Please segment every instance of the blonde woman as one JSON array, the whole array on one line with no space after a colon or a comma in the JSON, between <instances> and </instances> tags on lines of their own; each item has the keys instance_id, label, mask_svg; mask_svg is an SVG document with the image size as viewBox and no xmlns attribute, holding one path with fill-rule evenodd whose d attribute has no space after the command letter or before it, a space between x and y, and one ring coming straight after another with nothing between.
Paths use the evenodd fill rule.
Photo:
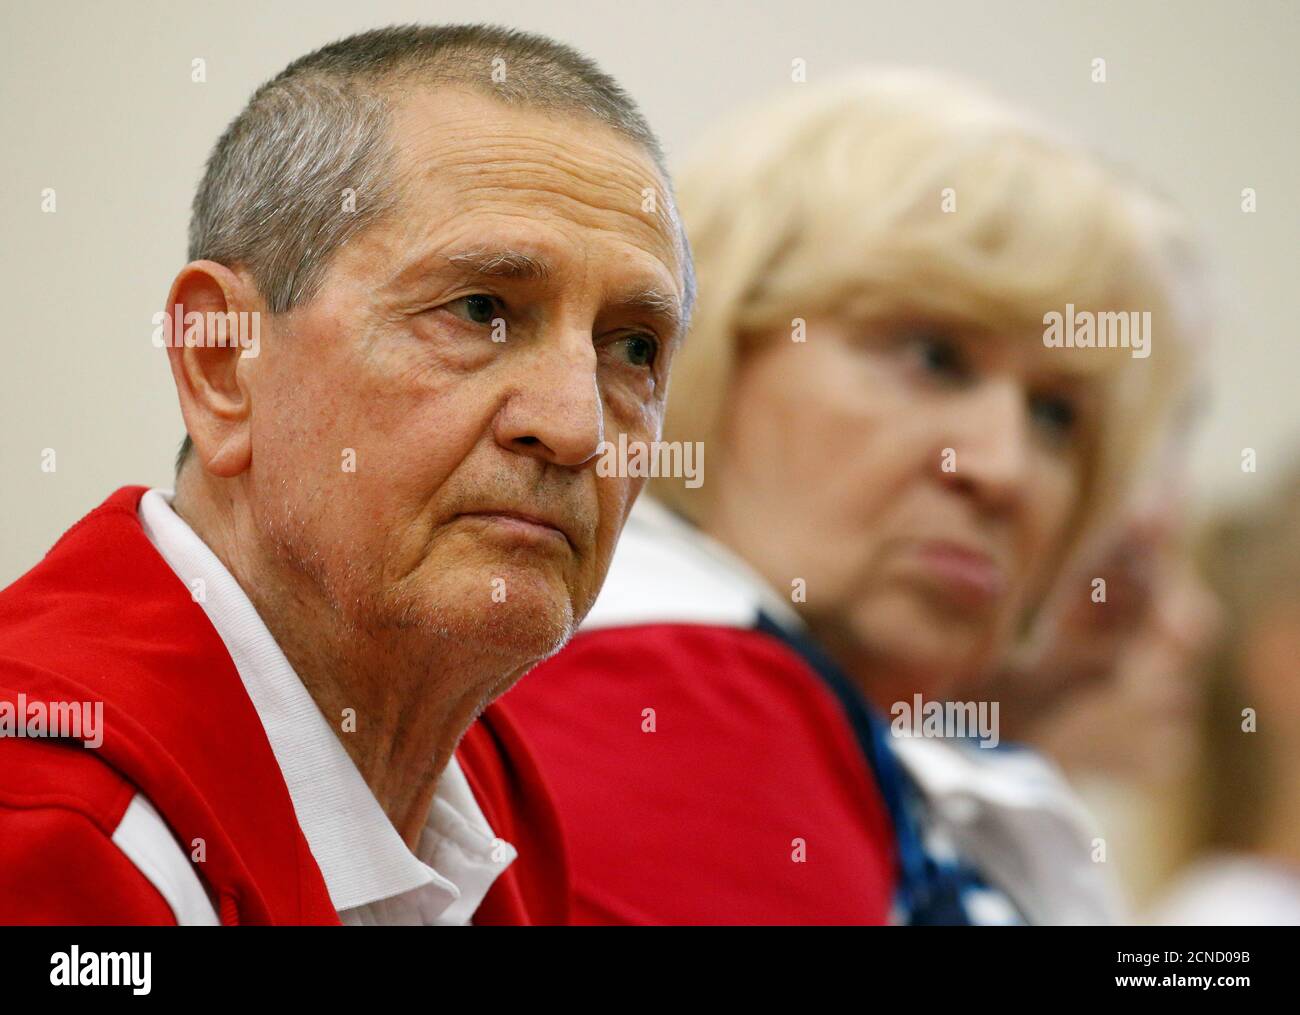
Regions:
<instances>
[{"instance_id":1,"label":"blonde woman","mask_svg":"<svg viewBox=\"0 0 1300 1015\"><path fill-rule=\"evenodd\" d=\"M603 593L575 643L511 692L559 803L575 875L574 913L581 922L1061 922L1103 918L1088 884L1067 886L1075 897L1051 905L985 873L934 820L939 789L983 792L984 749L902 761L920 742L890 736L912 705L977 694L978 683L1007 655L1066 559L1118 503L1184 373L1179 346L1197 325L1190 247L1176 214L1092 157L962 83L924 73L863 74L823 88L803 88L721 131L677 181L701 286L697 315L674 369L664 440L701 443L709 456L703 484L661 477L632 515ZM1071 328L1123 311L1144 328L1101 347ZM1079 824L1068 800L1052 818L1055 834L1073 837ZM1048 772L1034 793L1062 795Z\"/></svg>"}]
</instances>

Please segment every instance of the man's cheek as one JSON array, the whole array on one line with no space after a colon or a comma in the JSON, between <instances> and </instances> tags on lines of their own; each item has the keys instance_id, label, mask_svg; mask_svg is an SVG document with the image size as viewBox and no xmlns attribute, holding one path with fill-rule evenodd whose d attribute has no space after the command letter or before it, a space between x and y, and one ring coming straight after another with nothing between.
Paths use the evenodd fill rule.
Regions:
<instances>
[{"instance_id":1,"label":"man's cheek","mask_svg":"<svg viewBox=\"0 0 1300 1015\"><path fill-rule=\"evenodd\" d=\"M596 546L592 548L598 551L604 549L610 552L647 481L643 478L636 478L620 474L596 479L595 503L596 517L594 526Z\"/></svg>"},{"instance_id":2,"label":"man's cheek","mask_svg":"<svg viewBox=\"0 0 1300 1015\"><path fill-rule=\"evenodd\" d=\"M661 435L664 419L666 415L666 404L667 384L659 387L654 396L645 407L643 416L647 430L657 438Z\"/></svg>"},{"instance_id":3,"label":"man's cheek","mask_svg":"<svg viewBox=\"0 0 1300 1015\"><path fill-rule=\"evenodd\" d=\"M595 501L591 532L591 545L583 548L584 556L603 562L609 558L635 501L636 494L644 485L644 481L620 477L596 478L595 485Z\"/></svg>"},{"instance_id":4,"label":"man's cheek","mask_svg":"<svg viewBox=\"0 0 1300 1015\"><path fill-rule=\"evenodd\" d=\"M647 479L643 477L630 477L625 480L622 488L619 492L622 505L622 513L625 518L644 489Z\"/></svg>"}]
</instances>

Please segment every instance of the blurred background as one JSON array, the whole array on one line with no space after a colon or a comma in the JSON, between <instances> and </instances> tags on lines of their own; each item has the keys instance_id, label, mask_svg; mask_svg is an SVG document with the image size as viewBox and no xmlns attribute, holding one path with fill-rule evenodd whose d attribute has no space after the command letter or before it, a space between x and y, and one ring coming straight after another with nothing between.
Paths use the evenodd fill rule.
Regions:
<instances>
[{"instance_id":1,"label":"blurred background","mask_svg":"<svg viewBox=\"0 0 1300 1015\"><path fill-rule=\"evenodd\" d=\"M0 11L0 291L4 298L0 460L0 585L29 569L68 526L122 484L168 485L183 429L165 357L151 345L152 320L184 258L190 200L210 147L256 86L300 54L355 31L392 23L486 21L541 32L579 48L617 78L637 100L676 163L734 111L792 87L792 62L803 60L809 82L862 65L920 65L960 72L1089 144L1161 188L1187 211L1200 232L1214 268L1218 311L1201 417L1191 437L1190 505L1195 524L1265 504L1281 489L1300 449L1300 348L1296 327L1300 78L1300 2L1256 0L1241 6L1210 0L1023 0L876 2L536 2L227 2L6 3ZM1108 829L1109 855L1142 912L1190 859L1184 802L1194 790L1185 771L1153 775L1145 762L1107 764L1107 748L1080 751L1065 728L1045 731ZM1256 452L1256 472L1241 469L1246 448ZM1097 59L1105 60L1105 83L1093 80ZM203 60L204 80L194 81L194 60ZM1255 210L1242 210L1249 187Z\"/></svg>"}]
</instances>

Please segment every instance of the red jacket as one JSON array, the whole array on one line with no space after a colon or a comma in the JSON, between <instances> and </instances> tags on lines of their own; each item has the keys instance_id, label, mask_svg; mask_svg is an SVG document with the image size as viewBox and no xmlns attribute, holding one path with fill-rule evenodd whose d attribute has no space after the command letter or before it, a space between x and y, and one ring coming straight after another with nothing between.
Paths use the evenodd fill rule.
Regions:
<instances>
[{"instance_id":1,"label":"red jacket","mask_svg":"<svg viewBox=\"0 0 1300 1015\"><path fill-rule=\"evenodd\" d=\"M152 884L113 842L114 831L138 791L154 805L182 845L203 838L207 858L194 866L223 924L339 923L258 716L222 642L201 608L147 539L136 512L144 487L127 487L73 526L37 566L0 594L0 701L103 701L104 738L97 750L64 741L0 737L0 923L174 923L172 911ZM504 709L495 705L467 732L457 755L486 818L498 835L517 846L519 857L499 877L473 919L475 923L558 923L566 920L568 885L564 845L549 797L520 734Z\"/></svg>"},{"instance_id":2,"label":"red jacket","mask_svg":"<svg viewBox=\"0 0 1300 1015\"><path fill-rule=\"evenodd\" d=\"M628 520L599 600L579 635L558 655L532 672L502 699L524 730L552 789L563 822L573 881L572 919L581 924L878 924L888 920L897 878L894 828L878 782L843 705L813 664L772 626L759 630L764 613L756 583L725 563L715 547L644 497Z\"/></svg>"}]
</instances>

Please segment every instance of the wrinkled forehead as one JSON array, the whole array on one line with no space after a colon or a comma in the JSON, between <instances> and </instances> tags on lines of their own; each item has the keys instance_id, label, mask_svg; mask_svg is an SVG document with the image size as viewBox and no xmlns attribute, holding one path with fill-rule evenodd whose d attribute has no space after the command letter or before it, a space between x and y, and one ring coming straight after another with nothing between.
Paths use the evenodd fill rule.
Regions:
<instances>
[{"instance_id":1,"label":"wrinkled forehead","mask_svg":"<svg viewBox=\"0 0 1300 1015\"><path fill-rule=\"evenodd\" d=\"M526 234L530 222L567 239L588 257L612 257L657 263L681 299L685 285L682 232L664 179L648 152L604 123L579 113L560 113L507 104L465 89L419 90L396 104L390 129L399 206L392 225L401 242L412 246L436 244L448 232L473 232L475 219L492 229Z\"/></svg>"}]
</instances>

